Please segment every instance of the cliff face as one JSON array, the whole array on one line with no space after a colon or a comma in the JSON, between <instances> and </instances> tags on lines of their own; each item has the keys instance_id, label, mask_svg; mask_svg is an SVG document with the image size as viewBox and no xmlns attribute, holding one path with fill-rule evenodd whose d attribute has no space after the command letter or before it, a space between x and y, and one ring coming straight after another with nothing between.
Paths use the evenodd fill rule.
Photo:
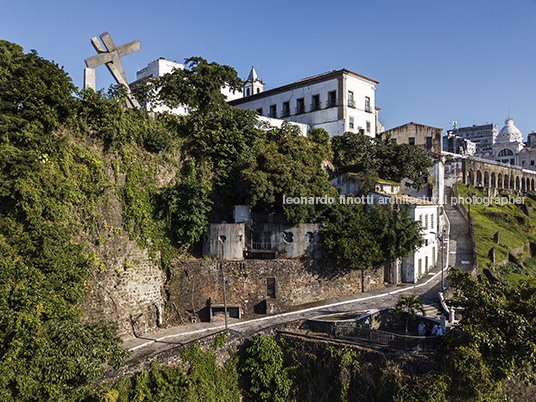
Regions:
<instances>
[{"instance_id":1,"label":"cliff face","mask_svg":"<svg viewBox=\"0 0 536 402\"><path fill-rule=\"evenodd\" d=\"M87 235L88 248L94 252L96 262L87 279L86 294L84 299L79 305L84 313L83 320L94 322L104 319L116 322L119 328L119 335L125 339L143 334L156 328L159 322L159 311L162 311L164 304L163 290L166 277L165 271L159 267L161 252L152 247L154 240L149 238L147 244L141 244L137 236L127 233L123 219L124 205L121 200L121 193L135 168L139 168L146 173L144 184L137 185L141 191L151 188L153 192L169 184L175 176L177 170L172 157L165 163L163 155L152 154L134 147L124 148L122 156L105 151L100 145L93 145L101 156L105 173L105 189L96 219L98 221ZM126 162L125 157L128 153L130 161ZM138 201L144 203L143 196Z\"/></svg>"}]
</instances>

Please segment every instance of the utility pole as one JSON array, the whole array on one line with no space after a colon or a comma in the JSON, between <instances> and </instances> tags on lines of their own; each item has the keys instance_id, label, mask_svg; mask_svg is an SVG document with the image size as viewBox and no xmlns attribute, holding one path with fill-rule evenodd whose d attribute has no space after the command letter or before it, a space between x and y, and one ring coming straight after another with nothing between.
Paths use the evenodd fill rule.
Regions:
<instances>
[{"instance_id":1,"label":"utility pole","mask_svg":"<svg viewBox=\"0 0 536 402\"><path fill-rule=\"evenodd\" d=\"M223 289L224 303L224 309L225 327L226 331L228 328L228 318L227 313L226 294L226 289L225 284L226 286L226 281L224 275L223 267L223 263L220 263L221 270L222 276Z\"/></svg>"}]
</instances>

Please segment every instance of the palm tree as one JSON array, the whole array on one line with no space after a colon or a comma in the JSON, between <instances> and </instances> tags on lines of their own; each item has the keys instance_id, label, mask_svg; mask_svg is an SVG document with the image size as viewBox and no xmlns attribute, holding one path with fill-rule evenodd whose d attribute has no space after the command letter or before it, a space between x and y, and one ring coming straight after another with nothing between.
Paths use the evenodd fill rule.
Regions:
<instances>
[{"instance_id":1,"label":"palm tree","mask_svg":"<svg viewBox=\"0 0 536 402\"><path fill-rule=\"evenodd\" d=\"M418 298L416 294L412 294L410 295L400 295L397 303L395 306L395 314L399 317L401 312L405 311L408 315L406 319L406 324L405 329L406 335L408 331L408 325L409 319L410 317L413 321L417 312L421 312L423 316L427 314L426 313L423 307L423 303Z\"/></svg>"}]
</instances>

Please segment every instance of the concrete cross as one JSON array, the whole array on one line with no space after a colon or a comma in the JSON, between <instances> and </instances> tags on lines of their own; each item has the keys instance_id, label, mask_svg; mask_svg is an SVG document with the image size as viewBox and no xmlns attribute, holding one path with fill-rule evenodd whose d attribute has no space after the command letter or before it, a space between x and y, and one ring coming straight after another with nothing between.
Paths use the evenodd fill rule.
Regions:
<instances>
[{"instance_id":1,"label":"concrete cross","mask_svg":"<svg viewBox=\"0 0 536 402\"><path fill-rule=\"evenodd\" d=\"M121 61L121 57L140 50L141 46L138 40L130 42L122 46L116 47L108 32L105 32L99 36L105 47L104 49L96 36L92 38L91 42L98 54L85 60L86 66L84 78L84 87L89 87L95 90L95 75L94 68L104 63L118 84L122 84L126 86L128 90L127 101L127 107L134 108L140 108L140 105L130 92L129 86Z\"/></svg>"}]
</instances>

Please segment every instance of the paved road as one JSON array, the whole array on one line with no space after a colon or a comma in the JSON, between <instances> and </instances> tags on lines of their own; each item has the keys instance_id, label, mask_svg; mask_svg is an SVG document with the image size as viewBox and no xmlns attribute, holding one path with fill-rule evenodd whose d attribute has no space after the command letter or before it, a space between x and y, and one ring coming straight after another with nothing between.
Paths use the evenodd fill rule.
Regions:
<instances>
[{"instance_id":1,"label":"paved road","mask_svg":"<svg viewBox=\"0 0 536 402\"><path fill-rule=\"evenodd\" d=\"M407 294L416 293L425 304L432 317L436 318L438 303L438 294L441 290L441 268L438 266L422 277L417 284L401 284L370 292L323 301L305 309L249 320L229 320L229 328L245 334L254 333L275 325L282 324L298 320L345 312L366 311L373 309L394 306L400 294ZM196 323L159 330L139 338L126 341L123 346L133 351L132 359L137 359L154 354L201 337L220 331L225 328L223 324L205 323ZM467 222L462 215L456 208L446 205L445 210L451 224L448 246L444 248L444 266L454 265L466 270L472 266L472 255L470 241L467 229ZM445 269L444 273L445 279L448 273Z\"/></svg>"}]
</instances>

